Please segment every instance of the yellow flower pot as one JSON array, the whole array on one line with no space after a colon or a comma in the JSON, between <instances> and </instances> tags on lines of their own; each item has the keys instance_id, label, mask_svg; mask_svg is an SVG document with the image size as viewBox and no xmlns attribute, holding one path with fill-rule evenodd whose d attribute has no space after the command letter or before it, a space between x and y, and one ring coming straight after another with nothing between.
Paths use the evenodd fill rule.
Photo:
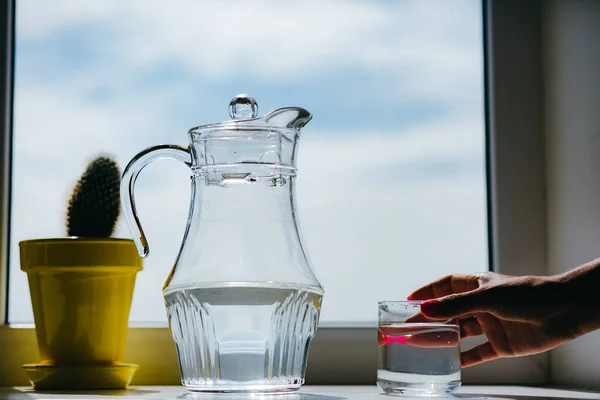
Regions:
<instances>
[{"instance_id":1,"label":"yellow flower pot","mask_svg":"<svg viewBox=\"0 0 600 400\"><path fill-rule=\"evenodd\" d=\"M116 366L122 363L130 309L136 275L142 268L142 260L138 255L134 242L126 239L104 238L57 238L20 241L21 270L27 272L40 357L38 369L45 366L65 367L80 366Z\"/></svg>"}]
</instances>

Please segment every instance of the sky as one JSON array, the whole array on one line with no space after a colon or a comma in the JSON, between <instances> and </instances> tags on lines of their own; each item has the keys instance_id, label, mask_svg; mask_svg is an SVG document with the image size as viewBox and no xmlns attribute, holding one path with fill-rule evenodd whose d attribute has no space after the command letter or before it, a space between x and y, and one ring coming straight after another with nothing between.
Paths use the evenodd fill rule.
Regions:
<instances>
[{"instance_id":1,"label":"sky","mask_svg":"<svg viewBox=\"0 0 600 400\"><path fill-rule=\"evenodd\" d=\"M233 2L134 0L129 1L21 0L17 3L14 115L14 149L9 306L9 320L16 323L33 321L26 276L18 266L18 241L27 239L65 236L65 213L70 191L90 159L99 154L110 154L123 168L137 152L160 143L187 145L187 130L194 126L228 119L228 103L238 93L248 93L258 101L260 115L283 106L301 106L313 113L313 119L303 130L299 147L297 191L300 226L316 273L325 289L321 325L374 324L379 300L404 299L414 288L450 273L488 270L484 137L482 26L480 0L461 0ZM162 160L147 167L138 179L136 197L139 214L152 250L138 276L130 317L131 323L167 323L161 289L181 245L189 204L189 169L175 162ZM115 237L131 237L121 217Z\"/></svg>"}]
</instances>

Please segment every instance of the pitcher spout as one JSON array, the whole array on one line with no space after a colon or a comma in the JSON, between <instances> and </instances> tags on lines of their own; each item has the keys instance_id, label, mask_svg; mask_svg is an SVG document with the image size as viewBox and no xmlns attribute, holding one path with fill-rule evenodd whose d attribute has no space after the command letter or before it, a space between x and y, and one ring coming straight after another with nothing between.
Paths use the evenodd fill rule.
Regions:
<instances>
[{"instance_id":1,"label":"pitcher spout","mask_svg":"<svg viewBox=\"0 0 600 400\"><path fill-rule=\"evenodd\" d=\"M275 110L264 115L262 118L265 124L280 128L285 128L299 130L305 126L312 118L312 114L304 108L296 107L288 107Z\"/></svg>"}]
</instances>

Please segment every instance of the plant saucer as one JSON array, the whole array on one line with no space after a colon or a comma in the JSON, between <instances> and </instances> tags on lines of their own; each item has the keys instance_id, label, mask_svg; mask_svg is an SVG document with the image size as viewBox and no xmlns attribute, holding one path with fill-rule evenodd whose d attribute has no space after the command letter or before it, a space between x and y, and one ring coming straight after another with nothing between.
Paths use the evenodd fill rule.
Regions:
<instances>
[{"instance_id":1,"label":"plant saucer","mask_svg":"<svg viewBox=\"0 0 600 400\"><path fill-rule=\"evenodd\" d=\"M139 365L133 364L101 365L78 365L56 366L37 364L25 364L23 367L27 374L29 379L35 390L113 390L126 389L130 383Z\"/></svg>"}]
</instances>

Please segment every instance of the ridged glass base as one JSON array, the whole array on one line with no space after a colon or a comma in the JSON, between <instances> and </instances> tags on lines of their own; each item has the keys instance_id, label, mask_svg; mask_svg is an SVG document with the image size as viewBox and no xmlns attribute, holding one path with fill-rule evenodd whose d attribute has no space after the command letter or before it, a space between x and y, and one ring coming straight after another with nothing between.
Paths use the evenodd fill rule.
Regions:
<instances>
[{"instance_id":1,"label":"ridged glass base","mask_svg":"<svg viewBox=\"0 0 600 400\"><path fill-rule=\"evenodd\" d=\"M257 285L206 287L188 287L170 291L165 295L172 334L177 348L183 385L193 392L284 392L296 390L303 384L309 345L316 330L322 293L310 288L290 286Z\"/></svg>"},{"instance_id":2,"label":"ridged glass base","mask_svg":"<svg viewBox=\"0 0 600 400\"><path fill-rule=\"evenodd\" d=\"M185 387L190 391L195 392L224 393L230 392L249 393L284 393L297 391L304 382L304 379L297 379L291 378L287 380L281 379L275 379L255 381L239 382L224 380L197 380L189 379L182 382Z\"/></svg>"},{"instance_id":3,"label":"ridged glass base","mask_svg":"<svg viewBox=\"0 0 600 400\"><path fill-rule=\"evenodd\" d=\"M421 382L414 383L404 382L390 381L382 379L377 379L377 385L387 394L394 394L412 396L444 396L455 392L461 385L461 381L453 381L445 383Z\"/></svg>"}]
</instances>

